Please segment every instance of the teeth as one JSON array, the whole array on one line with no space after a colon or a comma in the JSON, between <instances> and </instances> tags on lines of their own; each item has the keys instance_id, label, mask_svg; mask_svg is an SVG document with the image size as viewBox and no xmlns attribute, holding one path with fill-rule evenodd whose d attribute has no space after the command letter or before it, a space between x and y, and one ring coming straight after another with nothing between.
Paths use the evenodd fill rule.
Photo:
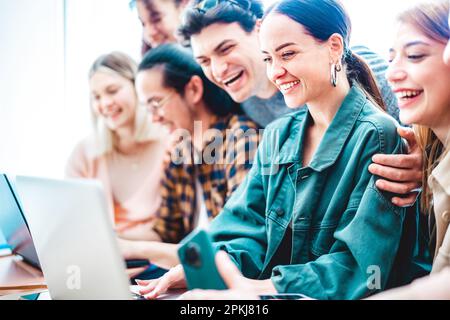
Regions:
<instances>
[{"instance_id":1,"label":"teeth","mask_svg":"<svg viewBox=\"0 0 450 320\"><path fill-rule=\"evenodd\" d=\"M111 118L116 116L120 114L121 110L119 108L118 110L111 112L106 115L107 117L111 117Z\"/></svg>"},{"instance_id":2,"label":"teeth","mask_svg":"<svg viewBox=\"0 0 450 320\"><path fill-rule=\"evenodd\" d=\"M397 92L397 96L399 99L403 99L410 98L418 96L421 92L422 91L412 90L407 90L409 91L405 91Z\"/></svg>"},{"instance_id":3,"label":"teeth","mask_svg":"<svg viewBox=\"0 0 450 320\"><path fill-rule=\"evenodd\" d=\"M286 91L290 89L296 85L300 83L300 81L294 81L292 82L283 84L279 85L279 86L282 91Z\"/></svg>"},{"instance_id":4,"label":"teeth","mask_svg":"<svg viewBox=\"0 0 450 320\"><path fill-rule=\"evenodd\" d=\"M237 76L239 74L235 74L237 75L234 75L230 77L227 79L223 80L223 83L228 83L229 82Z\"/></svg>"},{"instance_id":5,"label":"teeth","mask_svg":"<svg viewBox=\"0 0 450 320\"><path fill-rule=\"evenodd\" d=\"M225 85L228 85L236 80L241 76L242 72L242 71L239 72L222 81Z\"/></svg>"}]
</instances>

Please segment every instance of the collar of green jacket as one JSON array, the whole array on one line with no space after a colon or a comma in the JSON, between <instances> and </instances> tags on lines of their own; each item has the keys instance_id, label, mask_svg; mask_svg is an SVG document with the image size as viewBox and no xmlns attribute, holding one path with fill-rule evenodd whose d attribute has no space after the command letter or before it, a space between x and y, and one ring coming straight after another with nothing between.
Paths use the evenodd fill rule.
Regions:
<instances>
[{"instance_id":1,"label":"collar of green jacket","mask_svg":"<svg viewBox=\"0 0 450 320\"><path fill-rule=\"evenodd\" d=\"M320 172L333 165L337 159L356 122L360 113L364 106L366 100L366 96L358 86L353 85L336 114L325 134L309 166L313 170ZM296 113L286 116L287 117L292 117L292 121L289 128L284 128L289 131L286 132L289 136L281 147L280 151L274 161L280 165L293 163L297 163L301 160L302 154L301 141L304 141L304 137L308 123L312 119L307 108L303 108ZM280 129L274 122L274 127L268 126L268 130L274 129L276 130ZM309 113L305 118L305 113Z\"/></svg>"}]
</instances>

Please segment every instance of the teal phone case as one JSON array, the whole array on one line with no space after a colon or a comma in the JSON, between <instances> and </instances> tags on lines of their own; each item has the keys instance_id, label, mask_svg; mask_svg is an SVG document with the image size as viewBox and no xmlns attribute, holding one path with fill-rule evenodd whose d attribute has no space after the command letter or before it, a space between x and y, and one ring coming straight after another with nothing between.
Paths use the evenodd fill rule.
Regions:
<instances>
[{"instance_id":1,"label":"teal phone case","mask_svg":"<svg viewBox=\"0 0 450 320\"><path fill-rule=\"evenodd\" d=\"M210 237L206 231L202 230L195 230L179 243L178 254L186 276L187 286L189 290L196 289L202 289L223 290L227 288L217 269L215 262L215 254Z\"/></svg>"}]
</instances>

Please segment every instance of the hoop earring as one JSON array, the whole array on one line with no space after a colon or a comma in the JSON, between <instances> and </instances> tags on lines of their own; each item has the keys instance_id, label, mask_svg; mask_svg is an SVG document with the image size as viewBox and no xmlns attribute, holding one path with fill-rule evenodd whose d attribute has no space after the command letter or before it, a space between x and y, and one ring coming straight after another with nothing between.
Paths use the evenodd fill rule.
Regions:
<instances>
[{"instance_id":1,"label":"hoop earring","mask_svg":"<svg viewBox=\"0 0 450 320\"><path fill-rule=\"evenodd\" d=\"M341 65L333 63L331 66L331 83L333 87L337 87L338 81L338 71L339 73L342 69Z\"/></svg>"}]
</instances>

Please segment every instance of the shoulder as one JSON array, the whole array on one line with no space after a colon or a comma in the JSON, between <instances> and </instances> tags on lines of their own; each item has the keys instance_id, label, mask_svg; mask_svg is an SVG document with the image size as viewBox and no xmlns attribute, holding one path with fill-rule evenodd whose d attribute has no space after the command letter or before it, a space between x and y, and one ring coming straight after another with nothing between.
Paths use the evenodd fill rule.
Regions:
<instances>
[{"instance_id":1,"label":"shoulder","mask_svg":"<svg viewBox=\"0 0 450 320\"><path fill-rule=\"evenodd\" d=\"M98 158L95 155L95 139L92 137L87 137L76 144L66 164L65 171L66 177L71 177L75 178L82 177L92 177L93 171L92 171Z\"/></svg>"},{"instance_id":2,"label":"shoulder","mask_svg":"<svg viewBox=\"0 0 450 320\"><path fill-rule=\"evenodd\" d=\"M73 150L72 155L85 156L90 148L89 146L92 144L91 138L89 137L85 137L85 138L77 142Z\"/></svg>"},{"instance_id":3,"label":"shoulder","mask_svg":"<svg viewBox=\"0 0 450 320\"><path fill-rule=\"evenodd\" d=\"M298 134L299 125L304 121L305 121L308 114L308 110L307 107L302 107L288 114L286 114L278 118L271 123L265 128L264 133L265 139L269 139L269 136L273 136L275 133L277 140L282 141L287 139L293 134Z\"/></svg>"},{"instance_id":4,"label":"shoulder","mask_svg":"<svg viewBox=\"0 0 450 320\"><path fill-rule=\"evenodd\" d=\"M366 99L365 104L357 120L360 126L372 128L382 133L389 135L397 135L397 128L399 125L397 121L392 117L388 114L379 108L374 105L370 100Z\"/></svg>"},{"instance_id":5,"label":"shoulder","mask_svg":"<svg viewBox=\"0 0 450 320\"><path fill-rule=\"evenodd\" d=\"M358 118L356 123L354 136L359 138L363 135L369 136L380 144L380 152L388 152L396 147L400 143L401 139L397 132L399 125L395 119L385 112L374 105L370 100L366 99L365 104Z\"/></svg>"},{"instance_id":6,"label":"shoulder","mask_svg":"<svg viewBox=\"0 0 450 320\"><path fill-rule=\"evenodd\" d=\"M259 144L260 138L260 130L262 130L254 121L250 120L247 116L243 115L232 115L228 120L226 128L226 132L223 133L227 144L233 144L235 143L242 144L245 146L244 150L256 150Z\"/></svg>"},{"instance_id":7,"label":"shoulder","mask_svg":"<svg viewBox=\"0 0 450 320\"><path fill-rule=\"evenodd\" d=\"M86 137L77 143L74 148L71 155L71 159L83 159L86 161L91 160L91 161L95 160L98 156L97 157L98 152L97 151L97 145L95 141L95 139L92 135L87 137Z\"/></svg>"},{"instance_id":8,"label":"shoulder","mask_svg":"<svg viewBox=\"0 0 450 320\"><path fill-rule=\"evenodd\" d=\"M279 161L281 156L285 159L295 158L295 155L299 146L300 128L302 127L302 123L307 120L308 112L307 107L302 107L294 112L281 116L266 127L258 150L261 161L267 164Z\"/></svg>"},{"instance_id":9,"label":"shoulder","mask_svg":"<svg viewBox=\"0 0 450 320\"><path fill-rule=\"evenodd\" d=\"M266 127L266 130L278 130L287 131L292 127L301 122L304 121L307 115L307 111L308 111L306 107L302 107L297 110L293 110L293 112L283 115L278 118L271 123Z\"/></svg>"},{"instance_id":10,"label":"shoulder","mask_svg":"<svg viewBox=\"0 0 450 320\"><path fill-rule=\"evenodd\" d=\"M227 129L233 131L239 130L243 130L245 131L250 129L254 129L257 130L260 128L257 123L253 121L245 115L232 115L228 120L227 125Z\"/></svg>"},{"instance_id":11,"label":"shoulder","mask_svg":"<svg viewBox=\"0 0 450 320\"><path fill-rule=\"evenodd\" d=\"M237 140L248 139L258 142L261 128L257 123L251 120L245 115L233 115L227 119L225 126L225 132L223 132L224 138L225 136L226 141L231 142Z\"/></svg>"}]
</instances>

